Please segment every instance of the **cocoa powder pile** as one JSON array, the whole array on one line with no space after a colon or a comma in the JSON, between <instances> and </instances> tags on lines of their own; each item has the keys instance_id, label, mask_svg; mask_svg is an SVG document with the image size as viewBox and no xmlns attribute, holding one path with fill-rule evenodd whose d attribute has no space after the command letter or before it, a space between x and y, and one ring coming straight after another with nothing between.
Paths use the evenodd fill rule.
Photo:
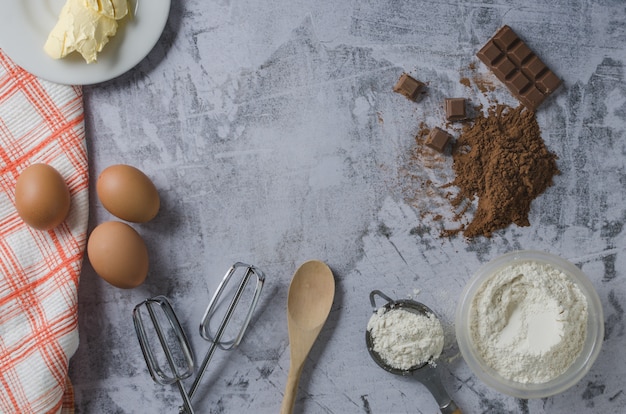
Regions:
<instances>
[{"instance_id":1,"label":"cocoa powder pile","mask_svg":"<svg viewBox=\"0 0 626 414\"><path fill-rule=\"evenodd\" d=\"M514 109L508 106L499 104L488 109L487 117L477 110L477 116L472 124L465 125L453 149L453 167L456 177L450 185L458 186L460 192L452 201L453 206L458 207L464 202L478 198L478 205L472 221L461 230L468 239L480 235L488 237L495 231L506 227L512 223L522 226L530 226L528 218L531 202L551 185L553 176L559 173L556 163L557 156L547 149L541 135L534 113L521 106Z\"/></svg>"}]
</instances>

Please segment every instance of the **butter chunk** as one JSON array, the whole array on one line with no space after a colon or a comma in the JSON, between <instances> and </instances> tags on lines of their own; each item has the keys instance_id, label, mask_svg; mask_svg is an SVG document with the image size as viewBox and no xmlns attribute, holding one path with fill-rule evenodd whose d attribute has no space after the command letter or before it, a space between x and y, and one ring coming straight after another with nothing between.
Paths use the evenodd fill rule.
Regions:
<instances>
[{"instance_id":1,"label":"butter chunk","mask_svg":"<svg viewBox=\"0 0 626 414\"><path fill-rule=\"evenodd\" d=\"M128 0L85 0L85 4L94 11L98 12L100 14L113 19L119 20L125 17L128 13Z\"/></svg>"},{"instance_id":2,"label":"butter chunk","mask_svg":"<svg viewBox=\"0 0 626 414\"><path fill-rule=\"evenodd\" d=\"M75 51L79 52L88 64L97 61L97 55L109 41L109 37L115 35L118 25L115 19L105 16L87 7L84 0L68 0L61 11L57 23L49 35L44 47L45 52L53 58L60 59Z\"/></svg>"}]
</instances>

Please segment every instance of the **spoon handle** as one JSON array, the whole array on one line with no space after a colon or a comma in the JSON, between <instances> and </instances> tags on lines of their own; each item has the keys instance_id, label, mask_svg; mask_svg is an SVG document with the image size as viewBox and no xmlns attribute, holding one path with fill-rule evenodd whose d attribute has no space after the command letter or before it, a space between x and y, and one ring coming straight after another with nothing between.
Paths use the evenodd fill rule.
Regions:
<instances>
[{"instance_id":1,"label":"spoon handle","mask_svg":"<svg viewBox=\"0 0 626 414\"><path fill-rule=\"evenodd\" d=\"M289 371L284 395L281 407L280 414L292 414L295 403L299 381L303 366L302 364L300 367L291 366Z\"/></svg>"},{"instance_id":2,"label":"spoon handle","mask_svg":"<svg viewBox=\"0 0 626 414\"><path fill-rule=\"evenodd\" d=\"M441 409L442 414L462 414L462 411L458 407L454 401L451 401L449 405L446 407Z\"/></svg>"},{"instance_id":3,"label":"spoon handle","mask_svg":"<svg viewBox=\"0 0 626 414\"><path fill-rule=\"evenodd\" d=\"M428 365L415 371L415 375L420 381L430 392L438 403L440 410L442 414L462 414L460 409L448 394L442 383L439 371L439 368Z\"/></svg>"}]
</instances>

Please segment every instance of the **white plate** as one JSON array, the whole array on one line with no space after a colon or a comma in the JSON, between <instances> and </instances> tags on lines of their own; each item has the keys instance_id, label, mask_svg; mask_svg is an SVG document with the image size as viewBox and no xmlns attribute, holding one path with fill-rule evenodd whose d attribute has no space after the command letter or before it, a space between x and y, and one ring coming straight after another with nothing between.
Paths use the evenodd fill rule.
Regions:
<instances>
[{"instance_id":1,"label":"white plate","mask_svg":"<svg viewBox=\"0 0 626 414\"><path fill-rule=\"evenodd\" d=\"M43 48L49 33L54 26L65 0L0 0L0 47L15 63L36 76L61 84L84 85L97 83L112 79L131 69L147 55L157 42L166 24L170 7L170 0L130 0L129 4L132 14L119 21L118 31L104 47L103 51L98 54L98 61L88 65L79 53L75 52L62 59L56 60L48 56Z\"/></svg>"}]
</instances>

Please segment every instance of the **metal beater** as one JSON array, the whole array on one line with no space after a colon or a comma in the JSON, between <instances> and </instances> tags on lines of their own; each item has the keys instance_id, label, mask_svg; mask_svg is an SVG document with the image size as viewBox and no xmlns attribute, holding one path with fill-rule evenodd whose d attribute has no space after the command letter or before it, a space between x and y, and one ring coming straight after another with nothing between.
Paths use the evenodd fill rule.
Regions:
<instances>
[{"instance_id":1,"label":"metal beater","mask_svg":"<svg viewBox=\"0 0 626 414\"><path fill-rule=\"evenodd\" d=\"M192 375L194 366L193 353L186 335L168 299L164 296L158 296L146 300L134 308L133 317L136 333L150 374L155 382L165 385L176 383L183 402L186 412L190 414L194 413L189 396L185 390L182 380ZM147 314L152 325L147 324L145 320ZM157 340L161 348L154 347ZM163 353L156 352L159 348ZM153 328L148 330L148 325Z\"/></svg>"},{"instance_id":2,"label":"metal beater","mask_svg":"<svg viewBox=\"0 0 626 414\"><path fill-rule=\"evenodd\" d=\"M153 379L160 384L169 384L176 383L184 403L179 409L179 413L194 414L191 400L197 389L217 347L226 350L234 349L239 345L250 322L260 296L265 279L263 272L253 266L238 262L230 268L220 283L207 308L200 324L200 335L212 343L203 360L189 392L185 390L182 380L191 376L193 372L193 354L186 336L171 306L165 297L158 296L138 304L133 311L133 318L140 345L150 373ZM244 313L237 312L238 305L243 296L250 300L250 305ZM210 328L211 322L218 314L224 314L214 335ZM253 278L257 280L252 292L248 292L247 286ZM238 322L239 329L228 329L230 322ZM148 314L150 324L148 326L146 316ZM242 276L237 284L238 276ZM154 339L155 335L159 345ZM152 329L147 329L150 325Z\"/></svg>"}]
</instances>

